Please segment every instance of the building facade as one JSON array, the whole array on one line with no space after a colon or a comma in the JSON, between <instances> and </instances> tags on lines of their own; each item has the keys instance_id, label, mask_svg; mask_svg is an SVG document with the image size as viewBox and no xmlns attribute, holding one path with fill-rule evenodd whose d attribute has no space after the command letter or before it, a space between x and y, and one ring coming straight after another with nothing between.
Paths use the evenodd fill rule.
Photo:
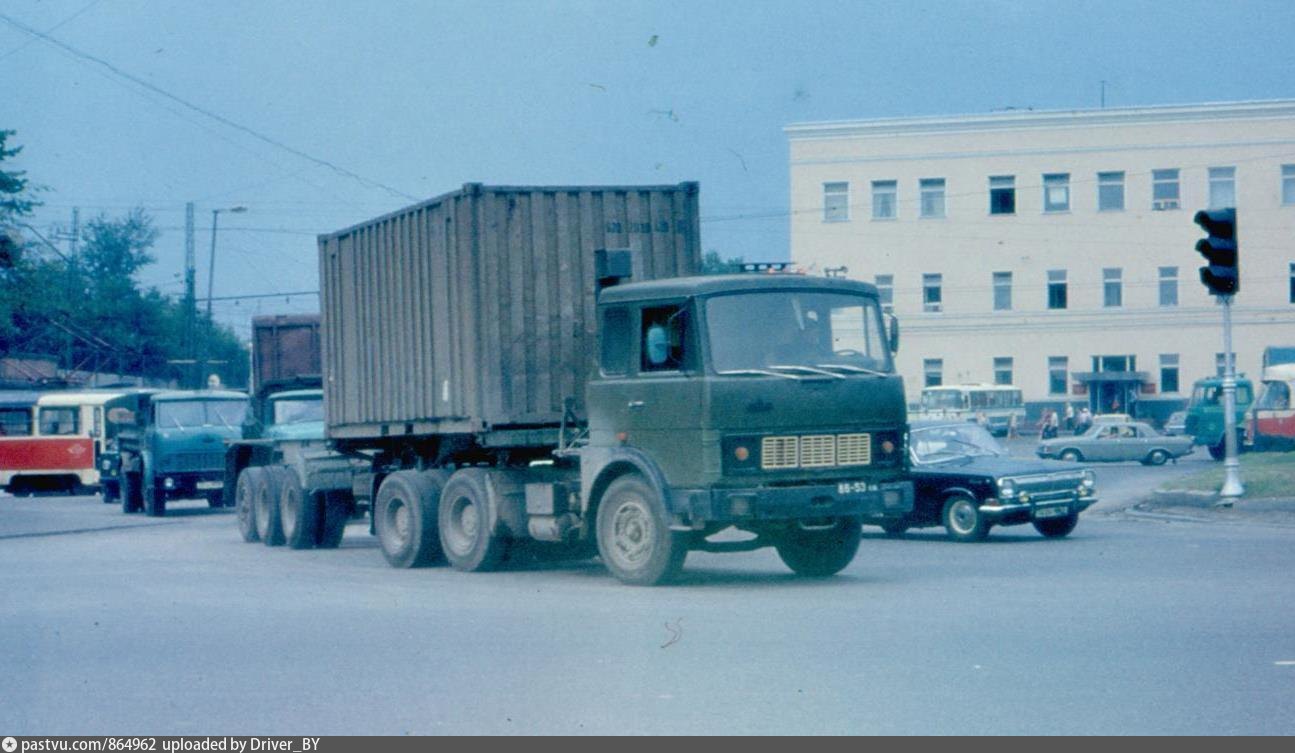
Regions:
<instances>
[{"instance_id":1,"label":"building facade","mask_svg":"<svg viewBox=\"0 0 1295 753\"><path fill-rule=\"evenodd\" d=\"M1018 385L1035 416L1042 407L1088 404L1095 412L1128 412L1159 419L1188 399L1194 379L1217 374L1222 365L1221 309L1199 281L1196 242L1206 234L1192 221L1198 209L1236 206L1241 284L1233 306L1233 340L1237 369L1256 378L1265 346L1295 344L1295 100L1275 101L1048 112L1012 111L984 115L810 123L789 126L792 261L807 271L845 268L845 275L878 284L885 302L900 320L903 334L898 363L912 402L926 385L977 382Z\"/></svg>"}]
</instances>

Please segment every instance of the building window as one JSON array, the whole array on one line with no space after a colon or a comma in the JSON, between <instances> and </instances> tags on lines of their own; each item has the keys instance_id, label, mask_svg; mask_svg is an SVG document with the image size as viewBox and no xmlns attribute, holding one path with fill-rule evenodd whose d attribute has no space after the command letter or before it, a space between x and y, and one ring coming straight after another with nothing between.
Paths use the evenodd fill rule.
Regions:
<instances>
[{"instance_id":1,"label":"building window","mask_svg":"<svg viewBox=\"0 0 1295 753\"><path fill-rule=\"evenodd\" d=\"M1159 267L1159 305L1163 307L1178 306L1178 267Z\"/></svg>"},{"instance_id":2,"label":"building window","mask_svg":"<svg viewBox=\"0 0 1295 753\"><path fill-rule=\"evenodd\" d=\"M1122 307L1122 269L1118 268L1104 268L1103 273L1104 307Z\"/></svg>"},{"instance_id":3,"label":"building window","mask_svg":"<svg viewBox=\"0 0 1295 753\"><path fill-rule=\"evenodd\" d=\"M893 312L893 275L875 275L875 284L878 290L879 298L880 303L884 312L889 313Z\"/></svg>"},{"instance_id":4,"label":"building window","mask_svg":"<svg viewBox=\"0 0 1295 753\"><path fill-rule=\"evenodd\" d=\"M1285 205L1295 205L1295 164L1287 164L1281 166L1282 186L1282 203Z\"/></svg>"},{"instance_id":5,"label":"building window","mask_svg":"<svg viewBox=\"0 0 1295 753\"><path fill-rule=\"evenodd\" d=\"M1098 211L1123 211L1125 207L1124 188L1125 173L1121 171L1098 173Z\"/></svg>"},{"instance_id":6,"label":"building window","mask_svg":"<svg viewBox=\"0 0 1295 753\"><path fill-rule=\"evenodd\" d=\"M1015 214L1015 197L1014 176L991 176L989 180L990 200L990 214L994 215L1009 214Z\"/></svg>"},{"instance_id":7,"label":"building window","mask_svg":"<svg viewBox=\"0 0 1295 753\"><path fill-rule=\"evenodd\" d=\"M831 182L823 184L824 190L824 222L843 222L849 220L848 201L848 182Z\"/></svg>"},{"instance_id":8,"label":"building window","mask_svg":"<svg viewBox=\"0 0 1295 753\"><path fill-rule=\"evenodd\" d=\"M993 306L995 311L1002 311L1011 310L1012 306L1012 272L994 272L992 276L993 286Z\"/></svg>"},{"instance_id":9,"label":"building window","mask_svg":"<svg viewBox=\"0 0 1295 753\"><path fill-rule=\"evenodd\" d=\"M1215 361L1216 375L1221 377L1224 376L1225 368L1225 354L1217 351ZM1233 353L1232 364L1235 370L1235 353Z\"/></svg>"},{"instance_id":10,"label":"building window","mask_svg":"<svg viewBox=\"0 0 1295 753\"><path fill-rule=\"evenodd\" d=\"M1159 358L1160 362L1160 393L1177 393L1179 389L1179 354L1161 354Z\"/></svg>"},{"instance_id":11,"label":"building window","mask_svg":"<svg viewBox=\"0 0 1295 753\"><path fill-rule=\"evenodd\" d=\"M1067 297L1067 270L1048 270L1048 308L1053 310L1066 309L1068 305Z\"/></svg>"},{"instance_id":12,"label":"building window","mask_svg":"<svg viewBox=\"0 0 1295 753\"><path fill-rule=\"evenodd\" d=\"M1236 207L1235 190L1235 167L1213 167L1208 169L1209 191L1209 208L1215 208Z\"/></svg>"},{"instance_id":13,"label":"building window","mask_svg":"<svg viewBox=\"0 0 1295 753\"><path fill-rule=\"evenodd\" d=\"M923 310L929 312L937 312L942 310L942 274L923 274Z\"/></svg>"},{"instance_id":14,"label":"building window","mask_svg":"<svg viewBox=\"0 0 1295 753\"><path fill-rule=\"evenodd\" d=\"M897 219L897 182L893 180L886 181L872 181L872 216L873 220L884 219Z\"/></svg>"},{"instance_id":15,"label":"building window","mask_svg":"<svg viewBox=\"0 0 1295 753\"><path fill-rule=\"evenodd\" d=\"M920 213L921 218L942 218L946 216L945 203L945 178L937 179L920 179L920 198L921 202Z\"/></svg>"},{"instance_id":16,"label":"building window","mask_svg":"<svg viewBox=\"0 0 1295 753\"><path fill-rule=\"evenodd\" d=\"M1064 356L1053 356L1048 358L1049 384L1049 394L1060 395L1066 394L1068 382L1068 357Z\"/></svg>"},{"instance_id":17,"label":"building window","mask_svg":"<svg viewBox=\"0 0 1295 753\"><path fill-rule=\"evenodd\" d=\"M1070 208L1070 198L1069 173L1063 174L1043 174L1043 198L1044 212L1067 212Z\"/></svg>"},{"instance_id":18,"label":"building window","mask_svg":"<svg viewBox=\"0 0 1295 753\"><path fill-rule=\"evenodd\" d=\"M1152 171L1153 187L1152 207L1153 211L1177 210L1180 205L1179 182L1179 169L1161 169Z\"/></svg>"},{"instance_id":19,"label":"building window","mask_svg":"<svg viewBox=\"0 0 1295 753\"><path fill-rule=\"evenodd\" d=\"M924 359L923 363L924 381L924 386L928 387L941 386L943 382L942 378L943 364L943 359Z\"/></svg>"},{"instance_id":20,"label":"building window","mask_svg":"<svg viewBox=\"0 0 1295 753\"><path fill-rule=\"evenodd\" d=\"M994 376L995 384L1000 385L1011 385L1013 382L1013 357L994 357L993 362Z\"/></svg>"}]
</instances>

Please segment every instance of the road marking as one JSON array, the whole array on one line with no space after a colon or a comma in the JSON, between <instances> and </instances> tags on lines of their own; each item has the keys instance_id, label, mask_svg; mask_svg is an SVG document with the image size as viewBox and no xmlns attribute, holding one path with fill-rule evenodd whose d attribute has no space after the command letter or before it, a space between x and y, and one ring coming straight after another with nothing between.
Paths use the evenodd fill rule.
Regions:
<instances>
[{"instance_id":1,"label":"road marking","mask_svg":"<svg viewBox=\"0 0 1295 753\"><path fill-rule=\"evenodd\" d=\"M1295 660L1283 660L1274 662L1275 666L1295 666Z\"/></svg>"}]
</instances>

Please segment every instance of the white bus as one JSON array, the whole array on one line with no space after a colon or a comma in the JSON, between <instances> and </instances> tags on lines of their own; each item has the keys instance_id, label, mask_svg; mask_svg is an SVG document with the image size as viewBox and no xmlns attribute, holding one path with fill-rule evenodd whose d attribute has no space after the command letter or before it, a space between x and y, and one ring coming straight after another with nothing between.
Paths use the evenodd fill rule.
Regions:
<instances>
[{"instance_id":1,"label":"white bus","mask_svg":"<svg viewBox=\"0 0 1295 753\"><path fill-rule=\"evenodd\" d=\"M1014 415L1017 431L1024 431L1025 411L1021 390L1011 385L969 384L925 387L922 391L920 409L909 416L913 420L964 420L974 422L983 420L990 431L999 435L1005 435Z\"/></svg>"}]
</instances>

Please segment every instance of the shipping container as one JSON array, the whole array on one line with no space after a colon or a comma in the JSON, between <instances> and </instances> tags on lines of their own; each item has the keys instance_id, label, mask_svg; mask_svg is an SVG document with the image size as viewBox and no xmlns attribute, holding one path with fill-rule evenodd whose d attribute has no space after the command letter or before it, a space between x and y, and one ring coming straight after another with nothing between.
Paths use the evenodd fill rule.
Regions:
<instances>
[{"instance_id":1,"label":"shipping container","mask_svg":"<svg viewBox=\"0 0 1295 753\"><path fill-rule=\"evenodd\" d=\"M475 184L319 239L327 432L332 439L364 439L402 435L469 434L499 428L518 429L559 425L569 404L577 421L584 416L584 385L592 367L595 342L595 250L631 249L634 281L695 275L700 265L697 183L687 182L672 186L504 187Z\"/></svg>"},{"instance_id":2,"label":"shipping container","mask_svg":"<svg viewBox=\"0 0 1295 753\"><path fill-rule=\"evenodd\" d=\"M315 314L257 316L252 319L252 394L259 394L262 390L306 378L318 380L321 374L320 315Z\"/></svg>"}]
</instances>

